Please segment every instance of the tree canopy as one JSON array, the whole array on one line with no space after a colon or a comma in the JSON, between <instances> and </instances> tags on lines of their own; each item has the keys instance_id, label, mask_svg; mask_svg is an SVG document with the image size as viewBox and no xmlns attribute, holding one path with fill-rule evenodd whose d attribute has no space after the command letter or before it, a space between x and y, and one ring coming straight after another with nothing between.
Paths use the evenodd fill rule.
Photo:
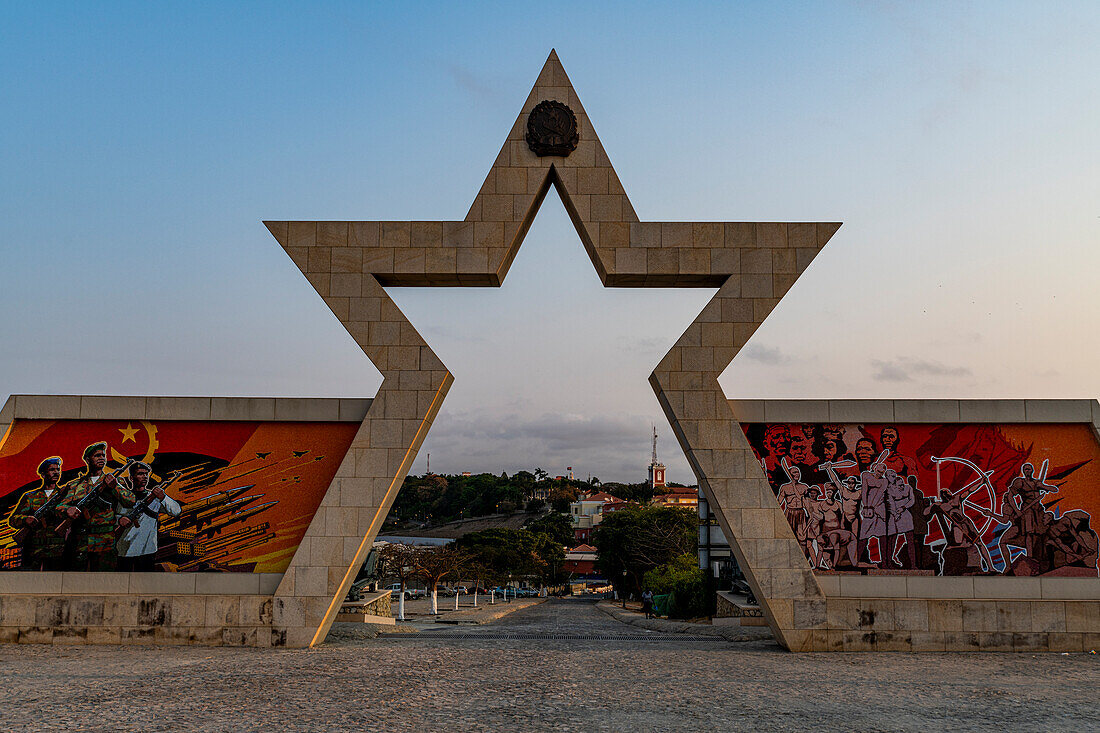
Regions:
<instances>
[{"instance_id":1,"label":"tree canopy","mask_svg":"<svg viewBox=\"0 0 1100 733\"><path fill-rule=\"evenodd\" d=\"M454 546L468 556L472 561L486 568L493 577L503 579L508 577L532 579L547 584L555 582L560 575L564 559L564 548L546 533L531 531L527 529L510 529L498 528L469 533L455 541Z\"/></svg>"},{"instance_id":2,"label":"tree canopy","mask_svg":"<svg viewBox=\"0 0 1100 733\"><path fill-rule=\"evenodd\" d=\"M624 586L623 571L626 571L625 587L633 591L637 591L646 572L671 561L678 556L696 553L698 522L696 513L688 508L629 506L622 510L605 515L593 540L598 552L597 566L607 579L619 585Z\"/></svg>"},{"instance_id":3,"label":"tree canopy","mask_svg":"<svg viewBox=\"0 0 1100 733\"><path fill-rule=\"evenodd\" d=\"M513 476L484 473L470 476L433 474L421 476L407 476L386 520L390 523L417 522L441 524L460 519L515 511L530 504L538 492L550 498L550 504L558 511L568 511L568 504L576 499L580 492L594 490L596 486L583 480L551 478L542 468L534 472L518 471Z\"/></svg>"},{"instance_id":4,"label":"tree canopy","mask_svg":"<svg viewBox=\"0 0 1100 733\"><path fill-rule=\"evenodd\" d=\"M550 513L526 525L525 529L533 532L546 534L559 544L565 546L573 546L574 536L572 523L568 515L556 513Z\"/></svg>"}]
</instances>

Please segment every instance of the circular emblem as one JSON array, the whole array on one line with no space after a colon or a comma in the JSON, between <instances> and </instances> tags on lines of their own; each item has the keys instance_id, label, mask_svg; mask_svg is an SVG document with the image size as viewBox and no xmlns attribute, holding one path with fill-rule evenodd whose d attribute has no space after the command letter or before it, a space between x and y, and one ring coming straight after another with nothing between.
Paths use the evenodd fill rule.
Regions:
<instances>
[{"instance_id":1,"label":"circular emblem","mask_svg":"<svg viewBox=\"0 0 1100 733\"><path fill-rule=\"evenodd\" d=\"M567 156L576 149L579 139L576 116L568 106L555 100L544 100L533 109L528 118L526 140L531 150L538 156Z\"/></svg>"}]
</instances>

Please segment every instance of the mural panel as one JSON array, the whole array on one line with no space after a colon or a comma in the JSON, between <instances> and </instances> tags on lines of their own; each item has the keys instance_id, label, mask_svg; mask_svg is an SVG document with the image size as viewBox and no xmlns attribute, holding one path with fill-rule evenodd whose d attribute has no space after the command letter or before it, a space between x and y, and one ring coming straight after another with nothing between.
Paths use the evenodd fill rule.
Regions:
<instances>
[{"instance_id":1,"label":"mural panel","mask_svg":"<svg viewBox=\"0 0 1100 733\"><path fill-rule=\"evenodd\" d=\"M287 567L359 427L354 423L291 422L16 420L0 445L0 568L34 570L283 572Z\"/></svg>"},{"instance_id":2,"label":"mural panel","mask_svg":"<svg viewBox=\"0 0 1100 733\"><path fill-rule=\"evenodd\" d=\"M1092 522L1100 507L1100 449L1090 426L1081 424L823 424L749 423L741 425L799 542L817 572L888 572L931 575L1098 576L1098 537Z\"/></svg>"}]
</instances>

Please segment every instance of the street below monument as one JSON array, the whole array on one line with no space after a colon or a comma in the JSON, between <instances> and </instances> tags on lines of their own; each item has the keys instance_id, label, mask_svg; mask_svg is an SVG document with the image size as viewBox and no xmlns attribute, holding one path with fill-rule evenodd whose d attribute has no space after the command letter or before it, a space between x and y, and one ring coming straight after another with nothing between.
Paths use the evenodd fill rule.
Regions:
<instances>
[{"instance_id":1,"label":"street below monument","mask_svg":"<svg viewBox=\"0 0 1100 733\"><path fill-rule=\"evenodd\" d=\"M338 625L325 645L311 651L197 647L8 645L0 647L0 704L9 730L179 730L214 731L487 729L492 730L932 730L1095 730L1100 716L1100 654L789 654L769 639L731 642L720 637L650 631L617 621L586 599L551 599L483 625L436 624L431 630L366 638L359 625Z\"/></svg>"}]
</instances>

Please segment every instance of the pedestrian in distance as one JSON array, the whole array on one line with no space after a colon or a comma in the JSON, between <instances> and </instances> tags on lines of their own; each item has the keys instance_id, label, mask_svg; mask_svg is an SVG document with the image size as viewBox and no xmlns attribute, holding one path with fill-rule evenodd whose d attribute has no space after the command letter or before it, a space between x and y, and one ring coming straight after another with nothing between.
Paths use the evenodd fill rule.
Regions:
<instances>
[{"instance_id":1,"label":"pedestrian in distance","mask_svg":"<svg viewBox=\"0 0 1100 733\"><path fill-rule=\"evenodd\" d=\"M653 601L654 595L652 591L646 588L641 595L643 611L646 619L654 618L653 607Z\"/></svg>"}]
</instances>

